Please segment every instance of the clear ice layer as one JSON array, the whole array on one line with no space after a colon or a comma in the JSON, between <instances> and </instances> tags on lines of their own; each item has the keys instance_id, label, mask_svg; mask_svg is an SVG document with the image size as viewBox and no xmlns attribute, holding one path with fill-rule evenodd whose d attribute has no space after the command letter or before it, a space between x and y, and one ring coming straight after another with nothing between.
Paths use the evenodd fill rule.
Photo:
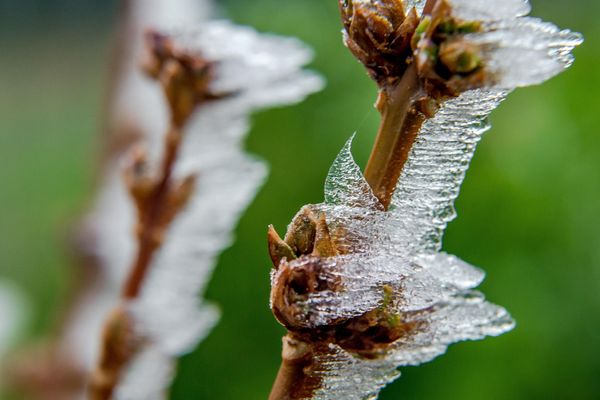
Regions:
<instances>
[{"instance_id":1,"label":"clear ice layer","mask_svg":"<svg viewBox=\"0 0 600 400\"><path fill-rule=\"evenodd\" d=\"M456 215L454 204L476 148L483 134L489 129L488 116L516 87L538 84L565 70L573 63L572 50L583 41L581 35L528 16L530 5L526 0L450 0L455 14L464 19L482 21L483 32L465 35L465 39L482 48L484 64L492 76L485 88L468 91L444 103L435 116L424 123L403 170L388 212L383 211L351 155L351 138L333 163L325 183L325 202L312 207L325 213L331 232L339 231L342 226L344 234L332 237L343 254L322 261L328 277L342 283L343 290L318 292L310 295L298 308L305 314L305 328L314 328L362 315L382 305L385 285L400 293L400 300L393 305L404 321L415 327L410 333L393 343L383 357L373 360L364 359L330 343L328 352L319 355L318 370L313 372L321 381L321 389L310 398L359 400L376 398L381 388L399 376L398 367L423 364L444 353L449 345L455 342L499 335L512 329L515 323L504 308L487 302L482 294L474 290L484 279L484 272L453 256L442 252L442 236L447 225ZM407 8L414 7L421 13L426 1L414 0L403 2ZM289 263L300 263L301 259Z\"/></svg>"},{"instance_id":2,"label":"clear ice layer","mask_svg":"<svg viewBox=\"0 0 600 400\"><path fill-rule=\"evenodd\" d=\"M325 260L327 272L344 282L341 292L319 292L309 297L305 304L307 328L326 325L341 318L357 317L381 305L384 297L383 286L395 287L401 295L396 307L404 322L416 326L410 333L392 344L384 357L374 360L360 358L331 343L328 352L319 355L319 370L314 372L322 381L321 389L311 398L318 399L373 399L385 385L399 376L398 367L424 363L444 353L449 344L459 341L480 339L501 334L511 329L515 324L505 309L487 302L479 292L472 291L484 280L484 272L455 257L440 251L442 230L454 213L449 212L477 142L488 126L481 121L505 97L502 92L472 91L451 102L423 130L423 134L413 150L412 165L406 168L403 182L412 195L410 202L401 202L394 198L394 209L386 212L372 205L373 193L364 191L368 186L350 153L350 141L344 148L334 163L327 180L326 198L334 203L317 205L326 215L329 226L334 230L343 224L347 236L353 238L347 245L353 253ZM475 106L479 107L477 117L459 118L455 127L446 118ZM345 197L350 205L343 205ZM440 125L449 131L440 131ZM445 135L448 140L439 140Z\"/></svg>"},{"instance_id":3,"label":"clear ice layer","mask_svg":"<svg viewBox=\"0 0 600 400\"><path fill-rule=\"evenodd\" d=\"M560 30L554 25L536 18L525 17L516 19L488 22L484 24L484 32L468 35L467 40L480 46L483 50L486 69L491 72L497 87L508 89L512 88L539 84L562 72L573 63L574 58L571 53L575 47L581 44L583 40L581 34L565 30Z\"/></svg>"}]
</instances>

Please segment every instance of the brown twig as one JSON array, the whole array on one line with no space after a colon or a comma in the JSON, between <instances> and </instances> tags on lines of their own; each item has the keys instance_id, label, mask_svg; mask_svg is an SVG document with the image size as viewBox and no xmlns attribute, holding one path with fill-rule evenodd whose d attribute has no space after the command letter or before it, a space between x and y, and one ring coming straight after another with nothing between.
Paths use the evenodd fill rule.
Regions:
<instances>
[{"instance_id":1,"label":"brown twig","mask_svg":"<svg viewBox=\"0 0 600 400\"><path fill-rule=\"evenodd\" d=\"M364 173L366 179L377 197L386 209L388 208L402 170L408 158L411 149L417 137L419 131L426 117L419 107L419 103L425 101L418 96L422 90L420 81L414 63L407 70L399 82L389 87L385 87L380 93L377 106L382 115L381 123L372 152Z\"/></svg>"},{"instance_id":2,"label":"brown twig","mask_svg":"<svg viewBox=\"0 0 600 400\"><path fill-rule=\"evenodd\" d=\"M179 182L174 179L173 172L182 141L183 128L191 115L201 103L216 97L209 91L208 86L211 76L212 65L197 55L178 50L168 37L155 32L148 32L147 39L150 55L145 66L146 72L161 83L171 115L169 128L164 141L164 149L161 166L155 177L148 171L145 153L138 149L133 153L131 165L125 175L131 196L137 208L138 221L137 228L138 249L129 274L123 287L121 304L109 317L105 325L102 341L101 357L89 384L89 399L94 400L110 400L115 389L119 383L123 370L135 355L139 347L146 338L139 337L134 329L132 318L127 309L127 303L139 296L156 252L160 247L167 230L174 219L186 204L194 189L195 177L191 176Z\"/></svg>"},{"instance_id":3,"label":"brown twig","mask_svg":"<svg viewBox=\"0 0 600 400\"><path fill-rule=\"evenodd\" d=\"M144 278L153 258L154 253L160 246L162 239L164 226L161 226L161 218L165 210L166 204L166 200L172 184L171 180L173 167L176 160L181 142L181 127L172 126L166 136L165 145L165 152L160 175L159 183L156 187L151 195L148 199L148 205L145 212L140 215L140 223L138 235L139 239L138 250L133 266L124 286L122 296L125 299L132 299L138 296L142 286Z\"/></svg>"},{"instance_id":4,"label":"brown twig","mask_svg":"<svg viewBox=\"0 0 600 400\"><path fill-rule=\"evenodd\" d=\"M288 335L283 338L282 362L271 392L268 399L271 400L288 400L305 398L309 396L313 390L309 377L306 373L306 369L310 367L313 357L313 352L310 345L306 343L292 338Z\"/></svg>"}]
</instances>

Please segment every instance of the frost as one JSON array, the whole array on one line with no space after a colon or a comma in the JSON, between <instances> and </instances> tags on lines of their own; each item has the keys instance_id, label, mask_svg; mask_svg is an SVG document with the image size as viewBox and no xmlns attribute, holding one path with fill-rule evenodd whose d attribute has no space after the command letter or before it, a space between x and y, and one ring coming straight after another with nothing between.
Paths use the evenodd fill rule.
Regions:
<instances>
[{"instance_id":1,"label":"frost","mask_svg":"<svg viewBox=\"0 0 600 400\"><path fill-rule=\"evenodd\" d=\"M442 231L452 214L447 211L451 207L479 137L488 127L481 121L505 97L503 92L472 91L447 105L423 130L401 182L409 200L400 202L400 191L394 198L394 210L387 212L354 206L359 188L366 184L355 162L349 158L349 141L335 161L328 178L326 198L335 200L334 204L317 205L326 215L331 229L343 224L349 237L359 236L360 247L353 247L353 253L325 260L327 273L342 279L344 286L341 292L318 292L307 300L309 327L326 325L336 320L358 316L381 305L383 297L382 286L389 285L398 288L401 298L396 307L404 322L415 327L410 333L393 343L382 358L371 360L356 356L333 344L329 345L329 351L319 355L319 369L313 373L323 381L313 399L374 399L382 387L399 376L398 367L425 363L444 353L451 343L499 335L511 329L515 325L506 310L485 301L483 295L472 290L482 282L485 273L454 256L440 252ZM350 205L342 205L346 199ZM484 98L488 101L474 101Z\"/></svg>"},{"instance_id":2,"label":"frost","mask_svg":"<svg viewBox=\"0 0 600 400\"><path fill-rule=\"evenodd\" d=\"M484 33L469 35L467 39L483 47L487 62L486 67L498 78L497 87L510 88L538 84L559 74L571 65L574 59L571 53L574 48L582 43L582 35L566 30L560 30L554 25L535 18L524 17L513 20L491 22L486 24Z\"/></svg>"},{"instance_id":3,"label":"frost","mask_svg":"<svg viewBox=\"0 0 600 400\"><path fill-rule=\"evenodd\" d=\"M321 383L312 399L375 399L383 386L400 376L397 368L427 362L444 353L449 345L459 341L481 339L506 333L515 325L505 308L490 303L475 289L484 279L484 272L454 256L442 252L442 236L447 225L456 215L454 204L478 143L489 128L488 115L517 87L539 84L565 70L573 63L572 50L583 41L580 35L528 16L530 5L526 0L452 0L453 12L462 19L481 21L482 32L467 34L463 37L481 50L483 65L491 76L483 88L467 91L444 103L435 116L424 123L414 144L393 196L389 211L383 211L351 154L351 139L346 143L331 168L325 184L325 203L309 207L325 216L334 242L341 255L320 260L320 279L337 283L341 289L311 292L297 301L302 328L318 329L361 316L382 306L386 296L384 288L391 288L399 294L390 307L410 329L375 359L366 359L331 342L317 357L316 370L310 373ZM315 261L302 257L287 263L289 268L302 268L302 263ZM425 1L404 1L405 8L415 7L421 14Z\"/></svg>"},{"instance_id":4,"label":"frost","mask_svg":"<svg viewBox=\"0 0 600 400\"><path fill-rule=\"evenodd\" d=\"M417 246L432 251L440 251L443 232L448 222L456 216L453 204L458 195L464 177L481 136L490 128L486 117L506 98L507 92L493 89L469 91L446 103L433 119L429 120L424 124L405 167L392 201L394 215L412 226L405 240Z\"/></svg>"}]
</instances>

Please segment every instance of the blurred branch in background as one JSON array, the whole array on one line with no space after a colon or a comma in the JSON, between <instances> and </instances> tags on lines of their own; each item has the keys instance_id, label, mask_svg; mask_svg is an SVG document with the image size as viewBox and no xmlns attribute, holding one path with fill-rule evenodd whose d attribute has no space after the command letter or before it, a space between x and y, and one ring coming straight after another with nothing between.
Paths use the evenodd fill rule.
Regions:
<instances>
[{"instance_id":1,"label":"blurred branch in background","mask_svg":"<svg viewBox=\"0 0 600 400\"><path fill-rule=\"evenodd\" d=\"M208 2L181 0L173 1L155 0L149 1L125 0L120 4L118 29L115 37L102 133L100 165L98 170L99 194L93 209L75 235L74 249L80 262L74 274L79 280L76 284L76 294L70 298L70 310L56 336L47 343L39 345L16 360L11 374L13 383L34 398L45 399L81 398L88 373L92 369L99 354L99 340L103 320L116 301L127 272L128 259L134 252L133 230L135 218L135 211L122 181L121 160L132 144L141 140L149 146L159 147L161 128L168 126L168 115L160 92L140 71L139 64L145 49L144 32L150 26L160 29L170 29L179 24L195 24L206 18L210 12Z\"/></svg>"},{"instance_id":2,"label":"blurred branch in background","mask_svg":"<svg viewBox=\"0 0 600 400\"><path fill-rule=\"evenodd\" d=\"M108 145L104 155L99 200L79 233L79 250L89 275L70 322L66 322L66 332L61 344L27 357L34 362L14 370L15 382L36 398L66 398L79 397L92 362L99 360L90 385L90 397L96 399L163 398L173 376L175 358L192 350L216 322L217 312L213 306L202 303L198 296L206 284L218 255L232 240L231 233L241 213L255 194L266 173L263 163L244 154L241 147L249 126L248 117L252 111L265 107L295 103L322 87L321 77L301 69L312 57L310 50L297 40L258 34L252 29L221 22L197 25L185 19L211 7L199 7L202 2L182 0L175 1L125 1L123 9L125 20L121 27L107 116ZM163 86L164 100L157 101L137 72L142 30L156 26L167 35L156 32L146 35L151 56L146 71ZM100 353L96 341L100 339L100 320L109 308L114 308L104 325ZM129 159L125 186L121 177L121 158ZM136 149L128 156L128 149L133 143L142 144L145 150ZM114 305L122 285L122 295L118 306ZM202 177L200 186L194 181L200 173Z\"/></svg>"}]
</instances>

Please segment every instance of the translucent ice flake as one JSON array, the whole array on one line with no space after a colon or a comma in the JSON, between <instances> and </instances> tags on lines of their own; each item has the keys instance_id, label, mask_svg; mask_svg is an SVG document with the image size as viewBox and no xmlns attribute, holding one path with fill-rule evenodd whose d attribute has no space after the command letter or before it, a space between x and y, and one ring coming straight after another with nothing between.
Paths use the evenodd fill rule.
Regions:
<instances>
[{"instance_id":1,"label":"translucent ice flake","mask_svg":"<svg viewBox=\"0 0 600 400\"><path fill-rule=\"evenodd\" d=\"M403 1L405 12L408 12L414 7L419 15L421 14L425 5L427 1L428 0L405 0Z\"/></svg>"},{"instance_id":2,"label":"translucent ice flake","mask_svg":"<svg viewBox=\"0 0 600 400\"><path fill-rule=\"evenodd\" d=\"M520 19L491 22L486 24L484 33L468 35L468 40L482 46L486 60L486 68L493 74L497 87L508 88L538 84L560 73L570 66L574 59L571 53L574 48L582 43L582 35L566 30L560 30L554 25L535 18L518 18Z\"/></svg>"},{"instance_id":3,"label":"translucent ice flake","mask_svg":"<svg viewBox=\"0 0 600 400\"><path fill-rule=\"evenodd\" d=\"M332 205L344 205L352 207L359 207L383 210L383 207L373 193L371 188L365 180L359 167L356 163L351 153L351 147L354 136L354 134L347 142L338 156L330 168L325 184L325 203Z\"/></svg>"},{"instance_id":4,"label":"translucent ice flake","mask_svg":"<svg viewBox=\"0 0 600 400\"><path fill-rule=\"evenodd\" d=\"M313 375L321 384L312 399L374 399L382 387L399 376L398 367L426 362L444 353L449 344L464 340L474 340L501 334L515 325L505 309L486 302L481 293L469 291L482 283L485 273L454 256L440 252L442 230L453 212L449 212L475 147L481 135L488 128L485 119L504 97L506 92L478 90L466 93L449 103L423 129L403 175L400 188L406 197L395 196L392 210L387 212L371 207L373 194L364 188L366 183L353 159L349 141L343 148L331 169L326 186L326 203L310 207L317 212L324 213L335 244L342 254L319 261L322 269L316 281L337 282L338 290L316 291L297 303L302 328L315 328L331 326L342 321L358 318L387 304L406 328L406 332L375 359L364 358L335 344L330 344L320 352ZM287 264L292 268L301 269L313 260L302 257ZM386 299L386 289L398 294L391 306ZM274 272L275 281L279 272Z\"/></svg>"},{"instance_id":5,"label":"translucent ice flake","mask_svg":"<svg viewBox=\"0 0 600 400\"><path fill-rule=\"evenodd\" d=\"M227 21L216 21L199 26L193 30L182 31L174 35L175 43L191 52L197 52L206 59L218 61L220 65L216 74L216 78L212 85L213 92L221 93L230 93L260 87L269 86L282 80L286 81L313 57L312 51L297 39L265 34L260 34L250 27L237 26ZM313 75L311 85L310 91L318 90L322 84L321 79Z\"/></svg>"},{"instance_id":6,"label":"translucent ice flake","mask_svg":"<svg viewBox=\"0 0 600 400\"><path fill-rule=\"evenodd\" d=\"M507 92L499 90L475 90L464 93L457 98L446 102L435 117L424 124L403 171L392 202L392 212L398 219L410 221L411 228L408 233L415 244L424 249L439 252L443 232L446 226L456 215L453 205L477 145L483 133L489 129L487 118L506 96Z\"/></svg>"},{"instance_id":7,"label":"translucent ice flake","mask_svg":"<svg viewBox=\"0 0 600 400\"><path fill-rule=\"evenodd\" d=\"M383 387L400 376L397 367L416 365L428 362L445 353L448 345L458 341L483 339L487 336L497 336L514 328L514 323L504 308L485 302L482 296L475 292L466 292L457 295L446 302L442 302L429 309L413 313L405 314L405 320L417 326L415 332L393 343L385 357L374 359L366 359L352 354L332 344L319 355L318 364L320 368L313 372L315 377L321 380L321 387L311 398L322 400L344 399L353 400L375 399Z\"/></svg>"}]
</instances>

